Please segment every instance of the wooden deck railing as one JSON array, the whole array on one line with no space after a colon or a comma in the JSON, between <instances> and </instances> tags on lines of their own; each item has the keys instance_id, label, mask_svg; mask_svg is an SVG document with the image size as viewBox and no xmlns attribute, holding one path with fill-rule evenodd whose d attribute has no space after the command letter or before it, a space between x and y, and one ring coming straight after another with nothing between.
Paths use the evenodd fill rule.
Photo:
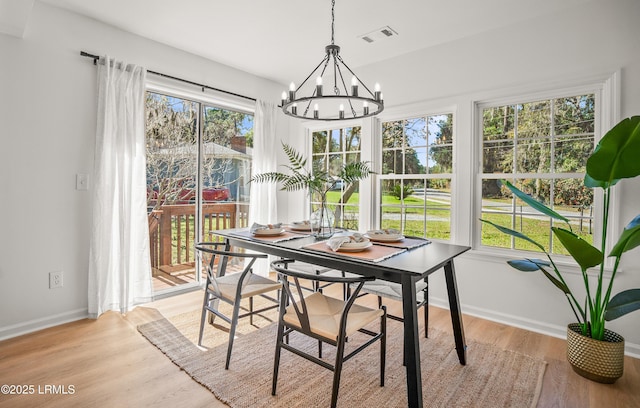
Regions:
<instances>
[{"instance_id":1,"label":"wooden deck railing","mask_svg":"<svg viewBox=\"0 0 640 408\"><path fill-rule=\"evenodd\" d=\"M191 204L163 205L157 210L153 210L149 216L150 249L151 263L154 268L170 265L185 264L194 261L193 247L195 238L195 206ZM248 223L248 204L243 203L221 202L203 204L203 212L202 233L205 240L209 240L208 231L213 230L246 227Z\"/></svg>"}]
</instances>

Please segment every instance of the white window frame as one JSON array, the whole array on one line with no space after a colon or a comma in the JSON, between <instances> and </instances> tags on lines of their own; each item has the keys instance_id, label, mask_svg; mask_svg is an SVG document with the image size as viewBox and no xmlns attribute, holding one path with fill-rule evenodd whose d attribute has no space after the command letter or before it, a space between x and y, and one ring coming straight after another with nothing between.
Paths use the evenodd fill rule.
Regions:
<instances>
[{"instance_id":1,"label":"white window frame","mask_svg":"<svg viewBox=\"0 0 640 408\"><path fill-rule=\"evenodd\" d=\"M371 154L371 128L369 120L339 120L337 121L331 121L317 122L307 121L302 123L305 133L305 150L308 158L307 165L307 170L312 172L312 163L313 151L312 138L314 132L357 127L361 128L360 139L361 137L360 157L360 161L372 163ZM371 197L371 185L366 179L359 181L359 210L358 214L359 224L359 230L362 231L369 229L369 210L368 206L360 205L364 197ZM305 204L305 208L310 208L310 203L308 194L306 194Z\"/></svg>"},{"instance_id":2,"label":"white window frame","mask_svg":"<svg viewBox=\"0 0 640 408\"><path fill-rule=\"evenodd\" d=\"M174 80L153 76L155 77L148 77L146 81L146 91L160 93L201 103L235 111L247 113L255 115L255 103L247 99L205 90L204 91L200 88L189 84L178 83Z\"/></svg>"},{"instance_id":3,"label":"white window frame","mask_svg":"<svg viewBox=\"0 0 640 408\"><path fill-rule=\"evenodd\" d=\"M484 246L481 241L481 230L482 226L480 221L482 206L482 151L483 145L482 112L485 107L492 106L499 106L594 93L595 97L595 113L594 140L596 145L604 134L619 121L620 71L614 73L586 79L577 83L566 85L558 84L542 91L530 87L511 92L509 96L505 96L475 101L473 112L473 136L472 140L474 161L473 194L473 212L474 224L472 242L473 254L488 259L512 259L516 257L531 257L533 253L539 256L539 252ZM619 207L618 190L614 186L612 190L608 237L607 247L611 248L616 238L619 234ZM602 229L602 193L601 189L594 189L594 214L593 245L599 249ZM575 262L570 256L554 255L560 265L577 267ZM611 260L605 259L605 266L612 267Z\"/></svg>"},{"instance_id":4,"label":"white window frame","mask_svg":"<svg viewBox=\"0 0 640 408\"><path fill-rule=\"evenodd\" d=\"M373 200L374 203L372 224L375 229L380 228L380 223L382 215L381 204L382 196L382 192L379 187L381 180L420 179L428 180L435 179L449 179L451 184L450 219L449 218L450 229L449 240L428 238L432 240L447 243L455 242L457 214L457 195L456 170L457 152L459 143L456 131L457 129L457 110L455 106L447 106L441 109L420 107L417 106L410 109L400 110L391 114L378 117L376 123L375 146L375 171L376 171ZM382 175L383 157L382 134L382 123L387 122L415 119L420 117L424 118L452 114L452 133L453 137L452 148L452 168L451 173L442 174L438 173L433 174L429 173L425 174L404 174L400 175L394 174Z\"/></svg>"}]
</instances>

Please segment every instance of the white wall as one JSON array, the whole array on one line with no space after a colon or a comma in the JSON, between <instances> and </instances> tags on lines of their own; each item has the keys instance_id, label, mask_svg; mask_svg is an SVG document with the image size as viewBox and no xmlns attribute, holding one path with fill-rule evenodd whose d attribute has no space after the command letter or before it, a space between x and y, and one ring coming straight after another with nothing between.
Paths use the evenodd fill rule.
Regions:
<instances>
[{"instance_id":1,"label":"white wall","mask_svg":"<svg viewBox=\"0 0 640 408\"><path fill-rule=\"evenodd\" d=\"M142 65L149 69L245 95L277 102L282 87L269 81L124 32L89 19L40 3L36 2L22 39L0 34L0 211L2 218L0 238L0 338L85 316L87 307L87 272L91 214L90 191L75 191L75 173L92 173L93 165L97 99L96 70L91 60L79 55L81 50L96 54L105 54ZM48 289L48 272L59 270L64 272L64 288Z\"/></svg>"},{"instance_id":2,"label":"white wall","mask_svg":"<svg viewBox=\"0 0 640 408\"><path fill-rule=\"evenodd\" d=\"M87 274L90 208L89 192L75 190L75 174L92 172L96 110L96 71L90 60L79 56L79 50L110 55L151 69L224 89L277 102L283 87L250 75L36 2L23 39L0 35L0 214L4 214L0 236L0 338L86 315L87 302ZM383 86L388 110L410 103L433 107L455 105L458 110L457 137L467 144L471 139L470 111L473 102L522 85L546 87L552 82L622 71L621 117L640 114L640 3L634 0L597 1L573 10L414 53L356 70L366 82L379 81ZM456 262L463 311L561 336L572 317L564 300L543 277L519 274L500 261L470 253ZM629 350L640 355L640 312L613 321L609 326L626 337ZM623 224L639 213L640 181L621 182L621 219ZM640 249L626 255L623 271L617 278L616 290L640 287ZM299 199L287 194L279 195L279 214L286 220L305 215ZM280 121L278 135L300 149L304 145L298 121ZM458 182L465 190L460 193L470 196L471 171L465 167L469 157L458 157ZM432 278L434 302L444 304L446 297L443 280L438 273ZM64 271L64 288L48 290L48 272L57 270ZM468 224L473 220L470 209L462 206L459 222ZM469 243L468 234L456 233L457 243Z\"/></svg>"},{"instance_id":3,"label":"white wall","mask_svg":"<svg viewBox=\"0 0 640 408\"><path fill-rule=\"evenodd\" d=\"M470 146L472 137L471 111L474 102L501 94L506 97L518 87L547 89L553 84L571 83L581 78L606 75L621 69L621 118L640 114L640 26L637 22L640 15L640 2L633 0L616 0L594 2L552 17L539 18L510 27L497 30L406 55L356 70L365 80L378 81L383 86L387 111L397 111L401 105L413 110L417 106L448 107L453 104L457 110L456 135L460 146ZM508 267L503 260L485 256L475 251L455 261L463 311L565 338L566 325L575 320L562 294L541 275L523 274ZM468 149L459 151L456 169L460 197L455 242L470 245L469 224L477 224L470 206L461 204L471 202L473 170L467 165L472 157ZM640 212L640 180L620 182L621 213L621 228ZM607 326L626 337L628 352L640 355L640 311L612 322ZM614 293L627 288L640 288L640 248L624 256L623 271L617 276ZM446 305L446 290L440 273L433 276L433 299L435 303ZM582 288L578 275L572 274L570 280L572 287Z\"/></svg>"}]
</instances>

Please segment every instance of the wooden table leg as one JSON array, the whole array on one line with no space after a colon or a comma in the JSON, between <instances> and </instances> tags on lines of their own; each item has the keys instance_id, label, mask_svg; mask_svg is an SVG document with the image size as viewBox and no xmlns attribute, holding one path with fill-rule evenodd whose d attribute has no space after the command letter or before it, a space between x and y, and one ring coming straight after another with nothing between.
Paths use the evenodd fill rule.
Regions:
<instances>
[{"instance_id":1,"label":"wooden table leg","mask_svg":"<svg viewBox=\"0 0 640 408\"><path fill-rule=\"evenodd\" d=\"M465 339L462 318L457 290L457 286L454 267L452 259L444 265L445 275L451 316L456 348L460 363L466 366L466 348L467 348Z\"/></svg>"},{"instance_id":2,"label":"wooden table leg","mask_svg":"<svg viewBox=\"0 0 640 408\"><path fill-rule=\"evenodd\" d=\"M403 320L404 318L404 340L406 368L408 407L422 407L422 387L420 357L418 328L417 309L415 282L412 276L408 274L404 274L402 278Z\"/></svg>"}]
</instances>

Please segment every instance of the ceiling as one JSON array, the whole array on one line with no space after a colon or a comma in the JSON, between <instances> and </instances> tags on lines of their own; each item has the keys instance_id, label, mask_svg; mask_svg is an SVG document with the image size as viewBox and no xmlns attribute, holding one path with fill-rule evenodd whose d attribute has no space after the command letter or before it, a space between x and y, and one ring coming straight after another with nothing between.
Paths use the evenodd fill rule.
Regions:
<instances>
[{"instance_id":1,"label":"ceiling","mask_svg":"<svg viewBox=\"0 0 640 408\"><path fill-rule=\"evenodd\" d=\"M97 0L36 0L80 14L130 32L283 84L304 79L324 56L324 46L331 42L331 0L325 0ZM519 22L584 4L594 0L337 0L335 7L335 43L341 46L341 54L346 63L353 69L404 54L510 25L516 27ZM369 44L358 37L386 26L391 27L398 34ZM7 4L23 0L0 0L0 11ZM99 55L110 50L85 50Z\"/></svg>"}]
</instances>

